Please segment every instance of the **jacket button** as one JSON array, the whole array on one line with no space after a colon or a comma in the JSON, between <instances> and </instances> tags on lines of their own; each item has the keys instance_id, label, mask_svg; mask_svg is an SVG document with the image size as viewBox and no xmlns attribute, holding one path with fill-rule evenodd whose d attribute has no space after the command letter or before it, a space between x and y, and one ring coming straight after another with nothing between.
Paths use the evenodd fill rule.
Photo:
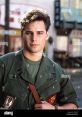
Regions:
<instances>
[{"instance_id":1,"label":"jacket button","mask_svg":"<svg viewBox=\"0 0 82 117\"><path fill-rule=\"evenodd\" d=\"M42 75L40 75L40 78L42 78Z\"/></svg>"},{"instance_id":2,"label":"jacket button","mask_svg":"<svg viewBox=\"0 0 82 117\"><path fill-rule=\"evenodd\" d=\"M2 68L4 68L4 64L2 64Z\"/></svg>"},{"instance_id":3,"label":"jacket button","mask_svg":"<svg viewBox=\"0 0 82 117\"><path fill-rule=\"evenodd\" d=\"M69 97L65 97L65 100L69 99L67 98Z\"/></svg>"},{"instance_id":4,"label":"jacket button","mask_svg":"<svg viewBox=\"0 0 82 117\"><path fill-rule=\"evenodd\" d=\"M2 89L2 91L5 91L5 86L3 86Z\"/></svg>"},{"instance_id":5,"label":"jacket button","mask_svg":"<svg viewBox=\"0 0 82 117\"><path fill-rule=\"evenodd\" d=\"M12 77L16 78L18 76L16 74Z\"/></svg>"},{"instance_id":6,"label":"jacket button","mask_svg":"<svg viewBox=\"0 0 82 117\"><path fill-rule=\"evenodd\" d=\"M54 86L53 87L54 89Z\"/></svg>"},{"instance_id":7,"label":"jacket button","mask_svg":"<svg viewBox=\"0 0 82 117\"><path fill-rule=\"evenodd\" d=\"M28 110L31 108L27 107L27 111Z\"/></svg>"}]
</instances>

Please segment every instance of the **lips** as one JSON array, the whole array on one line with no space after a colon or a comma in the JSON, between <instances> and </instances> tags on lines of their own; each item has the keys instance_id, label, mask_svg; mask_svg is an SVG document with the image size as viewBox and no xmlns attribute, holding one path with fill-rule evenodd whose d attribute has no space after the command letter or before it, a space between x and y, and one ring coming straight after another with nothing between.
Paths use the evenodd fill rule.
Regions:
<instances>
[{"instance_id":1,"label":"lips","mask_svg":"<svg viewBox=\"0 0 82 117\"><path fill-rule=\"evenodd\" d=\"M33 47L40 45L38 44L31 44L31 46L35 46Z\"/></svg>"}]
</instances>

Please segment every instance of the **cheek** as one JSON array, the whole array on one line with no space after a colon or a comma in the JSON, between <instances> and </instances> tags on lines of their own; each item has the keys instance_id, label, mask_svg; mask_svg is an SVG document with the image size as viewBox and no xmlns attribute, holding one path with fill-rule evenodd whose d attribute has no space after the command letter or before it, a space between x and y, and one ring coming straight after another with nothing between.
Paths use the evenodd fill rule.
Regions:
<instances>
[{"instance_id":1,"label":"cheek","mask_svg":"<svg viewBox=\"0 0 82 117\"><path fill-rule=\"evenodd\" d=\"M23 36L23 39L24 43L29 43L31 41L25 36Z\"/></svg>"},{"instance_id":2,"label":"cheek","mask_svg":"<svg viewBox=\"0 0 82 117\"><path fill-rule=\"evenodd\" d=\"M46 44L46 40L44 38L41 42L42 47L44 48L45 44Z\"/></svg>"}]
</instances>

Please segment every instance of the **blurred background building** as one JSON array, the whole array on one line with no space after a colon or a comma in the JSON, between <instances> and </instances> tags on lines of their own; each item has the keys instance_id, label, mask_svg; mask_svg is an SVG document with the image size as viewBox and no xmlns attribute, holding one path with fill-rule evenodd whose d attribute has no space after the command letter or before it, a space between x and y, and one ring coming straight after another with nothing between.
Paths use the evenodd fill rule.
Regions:
<instances>
[{"instance_id":1,"label":"blurred background building","mask_svg":"<svg viewBox=\"0 0 82 117\"><path fill-rule=\"evenodd\" d=\"M81 68L82 66L82 0L55 0L55 13L54 17L55 21L56 34L57 34L56 41L57 42L56 44L55 53L54 51L55 55L54 57L61 65L62 63L62 67L64 67Z\"/></svg>"}]
</instances>

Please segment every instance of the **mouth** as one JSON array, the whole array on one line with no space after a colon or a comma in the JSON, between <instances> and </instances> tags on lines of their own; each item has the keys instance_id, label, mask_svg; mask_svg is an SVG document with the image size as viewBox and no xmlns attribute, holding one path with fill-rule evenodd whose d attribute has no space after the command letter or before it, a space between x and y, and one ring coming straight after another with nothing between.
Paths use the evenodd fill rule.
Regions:
<instances>
[{"instance_id":1,"label":"mouth","mask_svg":"<svg viewBox=\"0 0 82 117\"><path fill-rule=\"evenodd\" d=\"M32 47L36 47L40 45L38 44L31 44Z\"/></svg>"}]
</instances>

